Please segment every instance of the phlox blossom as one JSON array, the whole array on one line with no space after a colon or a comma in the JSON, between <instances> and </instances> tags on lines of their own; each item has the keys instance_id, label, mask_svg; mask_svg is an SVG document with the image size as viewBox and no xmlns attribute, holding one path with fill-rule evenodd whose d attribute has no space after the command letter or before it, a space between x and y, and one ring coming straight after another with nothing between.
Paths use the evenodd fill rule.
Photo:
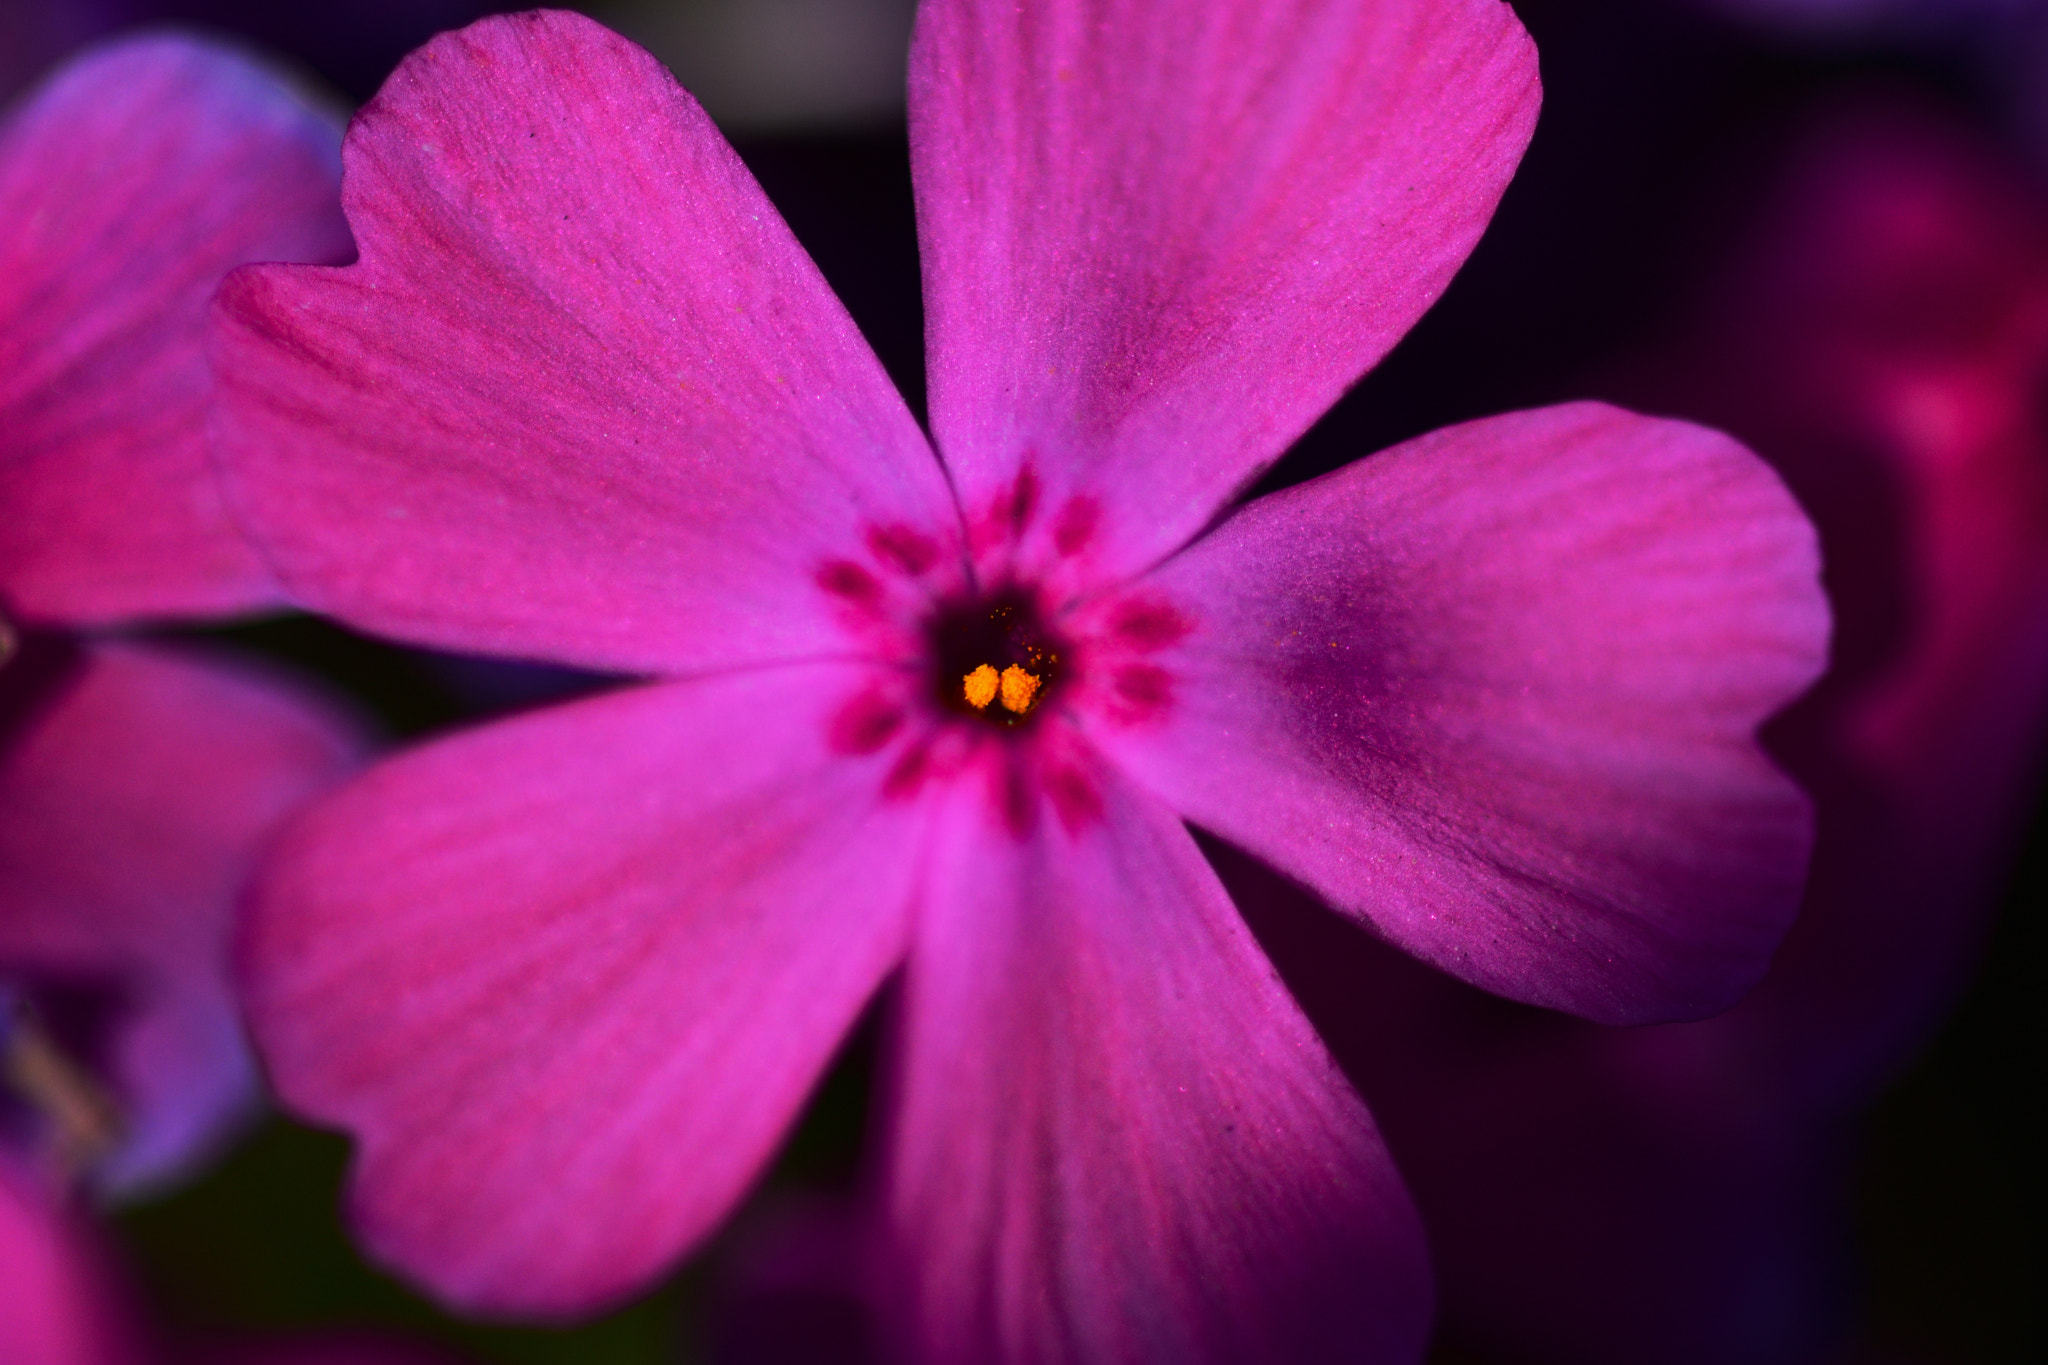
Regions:
<instances>
[{"instance_id":1,"label":"phlox blossom","mask_svg":"<svg viewBox=\"0 0 2048 1365\"><path fill-rule=\"evenodd\" d=\"M483 21L408 58L349 132L342 197L362 257L344 270L260 267L230 276L217 305L218 444L237 505L298 598L361 627L428 644L653 676L647 684L449 738L378 768L298 822L256 889L242 963L253 1025L285 1101L358 1137L351 1210L372 1251L468 1310L568 1316L628 1294L713 1230L738 1201L864 1004L897 973L874 1194L877 1282L906 1357L953 1361L1414 1359L1431 1312L1422 1231L1369 1116L1252 940L1183 821L1255 850L1407 949L1493 990L1617 1022L1712 1012L1756 980L1797 899L1809 833L1805 800L1755 747L1755 726L1812 680L1826 637L1811 532L1774 476L1725 436L1587 404L1509 415L1441 432L1234 511L1234 497L1419 317L1478 239L1531 132L1539 99L1532 45L1495 0L931 0L918 16L909 90L930 361L929 439L774 211L692 100L645 53L582 18L543 12Z\"/></svg>"}]
</instances>

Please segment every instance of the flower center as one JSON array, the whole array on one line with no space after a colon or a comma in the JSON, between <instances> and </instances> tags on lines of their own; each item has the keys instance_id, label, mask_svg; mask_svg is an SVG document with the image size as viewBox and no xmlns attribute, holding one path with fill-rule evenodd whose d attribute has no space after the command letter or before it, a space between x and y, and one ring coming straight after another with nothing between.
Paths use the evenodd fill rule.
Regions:
<instances>
[{"instance_id":1,"label":"flower center","mask_svg":"<svg viewBox=\"0 0 2048 1365\"><path fill-rule=\"evenodd\" d=\"M929 624L932 693L944 710L1004 727L1018 726L1042 709L1055 689L1069 650L1064 642L1046 625L1033 595L1015 587L942 607Z\"/></svg>"}]
</instances>

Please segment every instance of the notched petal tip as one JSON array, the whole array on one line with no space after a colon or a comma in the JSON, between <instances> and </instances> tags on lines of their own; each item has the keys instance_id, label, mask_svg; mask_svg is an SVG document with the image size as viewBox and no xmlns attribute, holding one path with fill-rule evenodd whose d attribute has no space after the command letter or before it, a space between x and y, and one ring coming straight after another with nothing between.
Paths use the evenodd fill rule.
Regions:
<instances>
[{"instance_id":1,"label":"notched petal tip","mask_svg":"<svg viewBox=\"0 0 2048 1365\"><path fill-rule=\"evenodd\" d=\"M932 450L855 326L739 159L676 81L651 55L577 14L546 12L490 18L436 39L404 62L348 131L344 200L362 258L344 271L253 271L232 280L219 312L217 446L242 518L303 603L364 628L435 646L643 674L688 672L868 650L848 626L943 553L928 531L958 520Z\"/></svg>"},{"instance_id":2,"label":"notched petal tip","mask_svg":"<svg viewBox=\"0 0 2048 1365\"><path fill-rule=\"evenodd\" d=\"M1248 507L1156 575L1160 588L1196 604L1205 628L1156 656L1180 683L1167 725L1105 732L1102 741L1192 820L1258 852L1427 960L1500 994L1614 1023L1693 1017L1726 1007L1759 980L1797 908L1813 834L1809 802L1760 749L1758 727L1812 684L1824 665L1828 620L1813 530L1774 473L1724 434L1580 403L1452 427Z\"/></svg>"}]
</instances>

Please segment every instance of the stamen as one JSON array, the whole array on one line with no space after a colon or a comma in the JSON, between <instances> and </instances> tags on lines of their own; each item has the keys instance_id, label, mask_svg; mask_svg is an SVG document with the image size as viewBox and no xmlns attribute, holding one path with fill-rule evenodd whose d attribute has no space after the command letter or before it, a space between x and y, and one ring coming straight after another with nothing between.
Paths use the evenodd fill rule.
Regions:
<instances>
[{"instance_id":1,"label":"stamen","mask_svg":"<svg viewBox=\"0 0 2048 1365\"><path fill-rule=\"evenodd\" d=\"M52 1128L53 1154L63 1176L68 1179L95 1165L119 1144L123 1126L118 1106L100 1084L62 1051L25 1005L17 1000L0 1038L0 1079L43 1115Z\"/></svg>"},{"instance_id":2,"label":"stamen","mask_svg":"<svg viewBox=\"0 0 2048 1365\"><path fill-rule=\"evenodd\" d=\"M1025 714L1029 709L1041 685L1041 678L1016 665L1011 665L1002 672L1000 680L1002 705L1008 710L1019 715Z\"/></svg>"},{"instance_id":3,"label":"stamen","mask_svg":"<svg viewBox=\"0 0 2048 1365\"><path fill-rule=\"evenodd\" d=\"M983 711L996 698L1001 684L997 670L985 662L964 677L964 698L976 711ZM1005 705L1007 705L1007 691L1005 691Z\"/></svg>"},{"instance_id":4,"label":"stamen","mask_svg":"<svg viewBox=\"0 0 2048 1365\"><path fill-rule=\"evenodd\" d=\"M927 623L932 666L928 675L935 699L945 711L1008 729L1031 725L1060 689L1067 643L1048 627L1034 592L1012 585L987 596L947 603Z\"/></svg>"}]
</instances>

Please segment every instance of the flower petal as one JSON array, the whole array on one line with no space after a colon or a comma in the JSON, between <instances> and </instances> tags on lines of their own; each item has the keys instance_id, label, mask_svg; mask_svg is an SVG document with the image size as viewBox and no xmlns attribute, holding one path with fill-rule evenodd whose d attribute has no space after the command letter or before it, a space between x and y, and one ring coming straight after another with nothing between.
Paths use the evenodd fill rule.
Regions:
<instances>
[{"instance_id":1,"label":"flower petal","mask_svg":"<svg viewBox=\"0 0 2048 1365\"><path fill-rule=\"evenodd\" d=\"M209 462L204 423L210 388L203 349L208 301L225 271L248 260L344 260L351 248L337 199L339 127L271 75L232 53L183 39L158 36L99 49L58 74L0 133L0 508L0 592L23 614L84 624L167 614L215 613L271 603L278 589L225 513Z\"/></svg>"},{"instance_id":2,"label":"flower petal","mask_svg":"<svg viewBox=\"0 0 2048 1365\"><path fill-rule=\"evenodd\" d=\"M1773 474L1732 440L1701 428L1579 403L1451 427L1252 505L1156 574L1146 588L1190 605L1192 631L1157 657L1174 699L1134 725L1101 720L1102 740L1185 816L1269 859L1424 959L1497 993L1615 1023L1699 1016L1724 1008L1758 980L1797 907L1812 830L1806 800L1757 747L1755 729L1819 674L1828 630L1812 530Z\"/></svg>"},{"instance_id":3,"label":"flower petal","mask_svg":"<svg viewBox=\"0 0 2048 1365\"><path fill-rule=\"evenodd\" d=\"M315 809L297 829L256 891L243 962L251 1024L284 1102L312 1118L352 1130L361 1142L351 1199L358 1229L373 1253L465 1309L557 1317L587 1311L639 1288L725 1216L753 1177L876 984L898 959L920 842L915 805L881 803L885 756L830 753L830 714L863 675L853 667L817 664L628 690L477 730L394 760Z\"/></svg>"},{"instance_id":4,"label":"flower petal","mask_svg":"<svg viewBox=\"0 0 2048 1365\"><path fill-rule=\"evenodd\" d=\"M11 1365L133 1365L139 1358L123 1306L117 1302L79 1231L53 1207L13 1163L0 1159L0 1359Z\"/></svg>"},{"instance_id":5,"label":"flower petal","mask_svg":"<svg viewBox=\"0 0 2048 1365\"><path fill-rule=\"evenodd\" d=\"M1099 569L1138 568L1184 542L1395 343L1442 291L1483 230L1530 137L1539 100L1535 50L1508 7L1490 0L1237 0L1191 5L1148 0L934 0L922 8L910 64L911 133L925 277L932 427L971 515L1010 500L1013 481L1029 468L1053 552L1087 555Z\"/></svg>"},{"instance_id":6,"label":"flower petal","mask_svg":"<svg viewBox=\"0 0 2048 1365\"><path fill-rule=\"evenodd\" d=\"M261 850L287 816L351 767L360 751L357 736L330 709L264 671L146 647L106 644L91 648L79 672L0 748L0 974L47 981L104 985L117 998L106 1068L126 1125L126 1141L95 1174L103 1185L127 1192L186 1172L237 1131L259 1093L229 982L229 948L238 896Z\"/></svg>"},{"instance_id":7,"label":"flower petal","mask_svg":"<svg viewBox=\"0 0 2048 1365\"><path fill-rule=\"evenodd\" d=\"M363 256L347 270L272 268L239 272L222 291L215 357L224 392L220 430L233 491L289 586L311 605L371 630L461 651L517 654L628 672L807 657L838 648L834 600L814 583L821 557L856 549L877 527L958 525L942 474L917 426L843 309L731 149L674 79L647 53L575 14L530 11L441 36L406 60L350 129L344 201Z\"/></svg>"},{"instance_id":8,"label":"flower petal","mask_svg":"<svg viewBox=\"0 0 2048 1365\"><path fill-rule=\"evenodd\" d=\"M979 803L957 803L937 845L907 972L900 1102L889 1158L888 1208L901 1249L909 1355L944 1362L1412 1361L1420 1356L1432 1299L1420 1226L1367 1112L1265 960L1183 826L1156 802L1102 772L1101 820L1037 822L1037 835L1021 840Z\"/></svg>"}]
</instances>

